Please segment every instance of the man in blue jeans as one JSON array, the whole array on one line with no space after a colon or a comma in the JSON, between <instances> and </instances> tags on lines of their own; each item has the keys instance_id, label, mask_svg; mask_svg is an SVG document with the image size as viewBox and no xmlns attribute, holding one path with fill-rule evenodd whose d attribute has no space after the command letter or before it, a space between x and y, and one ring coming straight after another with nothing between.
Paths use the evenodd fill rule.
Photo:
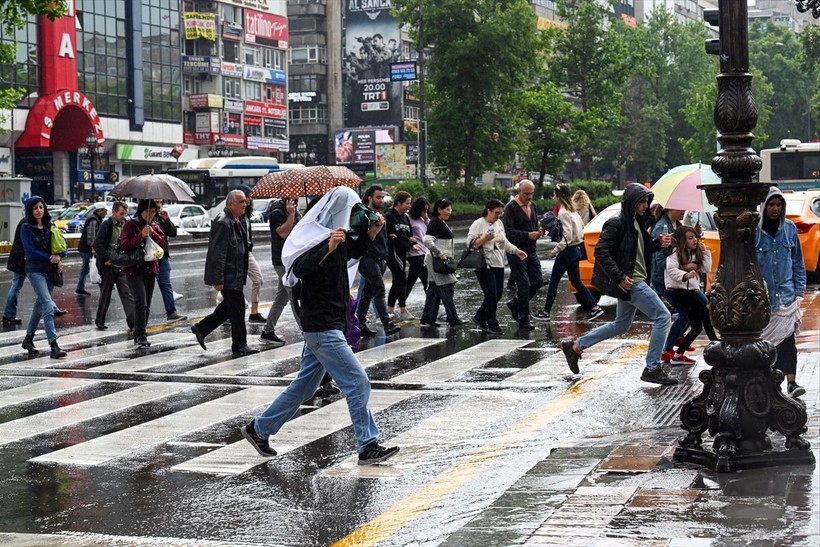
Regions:
<instances>
[{"instance_id":1,"label":"man in blue jeans","mask_svg":"<svg viewBox=\"0 0 820 547\"><path fill-rule=\"evenodd\" d=\"M584 350L602 341L627 332L631 326L638 309L648 316L653 325L644 369L640 380L663 385L673 385L678 383L676 379L670 377L660 362L661 354L672 315L646 281L651 277L652 254L671 243L671 234L662 234L653 239L649 234L652 218L648 211L653 194L641 184L632 183L624 190L621 213L606 222L595 250L595 263L593 273L593 283L602 293L617 299L617 308L615 320L594 329L575 340L565 340L560 343L572 373L579 373L578 362Z\"/></svg>"},{"instance_id":2,"label":"man in blue jeans","mask_svg":"<svg viewBox=\"0 0 820 547\"><path fill-rule=\"evenodd\" d=\"M351 220L352 209L359 201L358 193L348 188L337 187L323 197L294 228L283 249L283 262L289 277L285 281L293 287L296 277L300 281L293 289L294 302L301 319L305 344L298 374L283 393L278 396L264 412L241 429L241 433L261 456L276 456L276 452L268 443L269 436L274 435L295 415L303 401L312 398L327 371L345 396L356 440L359 465L381 463L399 452L399 447L385 447L379 444L380 432L369 408L370 384L367 374L347 343L345 335L350 319L350 286L347 269L348 259L362 257L384 224L384 218L379 214L377 222L370 224L366 217L356 221Z\"/></svg>"},{"instance_id":3,"label":"man in blue jeans","mask_svg":"<svg viewBox=\"0 0 820 547\"><path fill-rule=\"evenodd\" d=\"M168 248L164 248L164 254L159 263L160 269L159 275L157 279L157 284L160 290L166 312L167 320L171 322L179 321L187 319L187 316L179 315L175 307L175 301L174 292L171 283L171 266ZM169 237L177 237L177 229L169 217L168 213L162 207L163 203L163 199L154 199L157 209L157 213L154 221L159 225L166 237L166 243Z\"/></svg>"}]
</instances>

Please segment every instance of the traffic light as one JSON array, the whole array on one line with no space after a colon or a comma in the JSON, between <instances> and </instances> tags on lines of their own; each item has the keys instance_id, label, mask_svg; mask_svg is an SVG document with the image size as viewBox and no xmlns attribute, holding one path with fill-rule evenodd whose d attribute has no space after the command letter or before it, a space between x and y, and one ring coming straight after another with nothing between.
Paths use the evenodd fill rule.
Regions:
<instances>
[{"instance_id":1,"label":"traffic light","mask_svg":"<svg viewBox=\"0 0 820 547\"><path fill-rule=\"evenodd\" d=\"M719 27L720 19L719 10L716 8L712 9L703 9L703 15L704 21L713 27ZM710 39L705 41L705 50L707 54L720 55L720 39Z\"/></svg>"}]
</instances>

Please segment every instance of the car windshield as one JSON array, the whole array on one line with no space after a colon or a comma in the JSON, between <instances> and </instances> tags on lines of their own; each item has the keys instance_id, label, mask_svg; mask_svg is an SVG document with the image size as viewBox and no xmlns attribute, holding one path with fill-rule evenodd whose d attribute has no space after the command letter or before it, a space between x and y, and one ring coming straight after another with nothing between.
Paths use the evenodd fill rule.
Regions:
<instances>
[{"instance_id":1,"label":"car windshield","mask_svg":"<svg viewBox=\"0 0 820 547\"><path fill-rule=\"evenodd\" d=\"M173 217L178 215L182 207L182 205L176 204L169 204L167 205L163 205L163 209L168 212L169 216Z\"/></svg>"},{"instance_id":2,"label":"car windshield","mask_svg":"<svg viewBox=\"0 0 820 547\"><path fill-rule=\"evenodd\" d=\"M258 199L253 201L253 210L256 212L264 212L266 209L270 201L269 199Z\"/></svg>"},{"instance_id":3,"label":"car windshield","mask_svg":"<svg viewBox=\"0 0 820 547\"><path fill-rule=\"evenodd\" d=\"M88 207L84 207L80 208L74 208L68 209L61 213L58 218L65 220L70 220L75 218L88 211Z\"/></svg>"}]
</instances>

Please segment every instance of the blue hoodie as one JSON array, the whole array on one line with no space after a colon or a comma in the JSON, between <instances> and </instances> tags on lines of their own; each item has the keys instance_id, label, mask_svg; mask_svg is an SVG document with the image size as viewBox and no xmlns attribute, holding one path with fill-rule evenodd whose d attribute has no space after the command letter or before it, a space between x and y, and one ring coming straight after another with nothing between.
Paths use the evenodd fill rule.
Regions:
<instances>
[{"instance_id":1,"label":"blue hoodie","mask_svg":"<svg viewBox=\"0 0 820 547\"><path fill-rule=\"evenodd\" d=\"M25 203L26 221L21 228L20 235L26 257L25 266L26 275L33 272L49 273L52 267L51 260L51 236L50 232L51 218L43 199L38 196L33 196ZM33 208L36 203L43 203L44 213L42 220L43 228L38 228L32 212Z\"/></svg>"}]
</instances>

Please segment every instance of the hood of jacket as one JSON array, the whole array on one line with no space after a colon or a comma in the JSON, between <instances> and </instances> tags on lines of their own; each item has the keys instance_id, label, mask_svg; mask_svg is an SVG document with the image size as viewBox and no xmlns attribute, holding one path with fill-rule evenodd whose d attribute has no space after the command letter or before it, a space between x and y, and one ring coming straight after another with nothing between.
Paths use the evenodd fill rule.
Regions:
<instances>
[{"instance_id":1,"label":"hood of jacket","mask_svg":"<svg viewBox=\"0 0 820 547\"><path fill-rule=\"evenodd\" d=\"M28 224L36 224L32 211L35 204L39 202L43 204L44 210L44 214L42 220L43 227L48 227L51 222L51 217L48 211L45 201L39 196L34 195L28 199L25 204L25 217Z\"/></svg>"},{"instance_id":2,"label":"hood of jacket","mask_svg":"<svg viewBox=\"0 0 820 547\"><path fill-rule=\"evenodd\" d=\"M647 189L644 185L637 183L631 183L625 188L622 200L622 205L621 214L626 217L627 220L635 218L636 214L636 208L637 204L648 196L650 205L655 195Z\"/></svg>"},{"instance_id":3,"label":"hood of jacket","mask_svg":"<svg viewBox=\"0 0 820 547\"><path fill-rule=\"evenodd\" d=\"M770 200L775 197L779 197L783 203L784 207L781 209L780 216L778 220L778 229L782 228L785 222L786 214L786 206L785 208L786 201L782 192L777 186L772 186L763 202L759 207L760 218L758 223L760 228L762 229L764 220L766 216L766 207Z\"/></svg>"}]
</instances>

